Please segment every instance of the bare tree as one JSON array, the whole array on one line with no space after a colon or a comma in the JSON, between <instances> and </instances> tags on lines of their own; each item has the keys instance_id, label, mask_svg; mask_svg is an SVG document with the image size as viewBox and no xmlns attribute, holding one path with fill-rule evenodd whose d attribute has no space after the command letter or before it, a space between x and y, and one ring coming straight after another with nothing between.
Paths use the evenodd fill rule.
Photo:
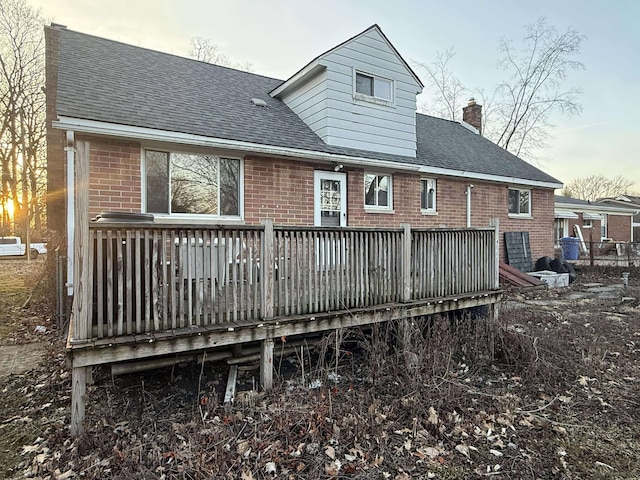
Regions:
<instances>
[{"instance_id":1,"label":"bare tree","mask_svg":"<svg viewBox=\"0 0 640 480\"><path fill-rule=\"evenodd\" d=\"M249 72L253 72L252 64L249 62L235 62L225 53L221 51L218 45L213 44L210 39L198 36L191 38L189 55L196 60Z\"/></svg>"},{"instance_id":2,"label":"bare tree","mask_svg":"<svg viewBox=\"0 0 640 480\"><path fill-rule=\"evenodd\" d=\"M571 28L561 34L543 18L525 27L526 33L519 47L512 41L502 38L497 46L500 57L498 64L508 76L493 89L467 88L448 66L456 54L452 49L436 54L436 61L431 64L415 63L416 67L424 71L430 99L422 108L428 113L458 121L463 107L469 97L475 97L483 107L483 135L514 154L529 160L534 160L534 150L544 146L549 134L551 114L557 113L572 115L581 112L581 107L578 101L579 89L564 86L570 71L585 68L577 59L584 36Z\"/></svg>"},{"instance_id":3,"label":"bare tree","mask_svg":"<svg viewBox=\"0 0 640 480\"><path fill-rule=\"evenodd\" d=\"M631 194L630 189L635 183L622 176L618 176L613 178L608 178L602 175L593 175L588 177L578 178L573 180L566 185L561 192L563 196L585 200L594 201L600 198L615 197L622 195Z\"/></svg>"},{"instance_id":4,"label":"bare tree","mask_svg":"<svg viewBox=\"0 0 640 480\"><path fill-rule=\"evenodd\" d=\"M541 18L534 24L526 26L527 33L523 40L523 46L517 49L511 41L502 38L498 48L502 55L499 64L510 74L509 78L498 86L498 95L501 99L497 117L499 135L495 140L497 144L517 155L531 156L531 150L545 145L545 141L548 136L549 121L551 114L557 112L569 115L578 114L582 109L577 99L580 92L575 88L565 88L564 83L569 71L583 69L585 65L574 59L580 52L580 46L585 37L575 30L569 29L560 35L554 27L547 24L545 19Z\"/></svg>"},{"instance_id":5,"label":"bare tree","mask_svg":"<svg viewBox=\"0 0 640 480\"><path fill-rule=\"evenodd\" d=\"M418 62L414 62L414 67L424 72L426 79L426 87L434 91L435 95L429 96L427 101L421 105L422 109L436 116L455 121L460 120L464 100L470 96L469 90L464 86L462 82L449 67L450 62L456 54L452 47L444 52L437 52L435 61L430 64Z\"/></svg>"},{"instance_id":6,"label":"bare tree","mask_svg":"<svg viewBox=\"0 0 640 480\"><path fill-rule=\"evenodd\" d=\"M41 228L41 204L37 196L41 190L44 167L43 151L45 134L45 96L42 89L44 85L44 43L42 27L44 22L39 11L32 8L23 0L0 0L0 171L1 175L0 202L2 209L1 227L4 233L11 230L28 233L31 221L35 220L36 227ZM9 218L12 209L16 218Z\"/></svg>"}]
</instances>

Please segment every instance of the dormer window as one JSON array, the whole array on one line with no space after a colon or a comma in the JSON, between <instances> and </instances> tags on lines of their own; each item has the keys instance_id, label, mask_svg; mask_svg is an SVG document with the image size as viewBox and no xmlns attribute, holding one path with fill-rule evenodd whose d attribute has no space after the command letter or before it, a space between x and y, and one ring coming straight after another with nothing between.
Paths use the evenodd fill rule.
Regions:
<instances>
[{"instance_id":1,"label":"dormer window","mask_svg":"<svg viewBox=\"0 0 640 480\"><path fill-rule=\"evenodd\" d=\"M388 102L393 102L393 83L391 80L360 72L356 72L355 79L355 93L364 96L382 100Z\"/></svg>"}]
</instances>

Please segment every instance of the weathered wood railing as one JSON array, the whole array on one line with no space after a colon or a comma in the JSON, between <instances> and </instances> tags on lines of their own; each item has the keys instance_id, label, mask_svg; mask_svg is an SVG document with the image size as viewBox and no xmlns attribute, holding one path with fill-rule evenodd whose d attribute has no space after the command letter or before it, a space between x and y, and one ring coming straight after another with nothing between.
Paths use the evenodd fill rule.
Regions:
<instances>
[{"instance_id":1,"label":"weathered wood railing","mask_svg":"<svg viewBox=\"0 0 640 480\"><path fill-rule=\"evenodd\" d=\"M90 257L87 290L90 324L86 330L88 339L140 334L197 326L218 325L231 327L240 323L257 323L266 318L352 309L390 303L452 296L497 289L496 229L411 229L407 227L394 229L275 227L267 221L265 225L240 227L144 225L95 223L89 229L88 249ZM72 341L86 339L73 334Z\"/></svg>"}]
</instances>

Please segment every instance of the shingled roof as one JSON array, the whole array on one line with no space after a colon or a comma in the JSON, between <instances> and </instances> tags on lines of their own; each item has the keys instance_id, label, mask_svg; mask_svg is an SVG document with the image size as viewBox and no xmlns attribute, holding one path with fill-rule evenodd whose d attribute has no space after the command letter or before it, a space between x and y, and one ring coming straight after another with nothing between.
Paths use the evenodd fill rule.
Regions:
<instances>
[{"instance_id":1,"label":"shingled roof","mask_svg":"<svg viewBox=\"0 0 640 480\"><path fill-rule=\"evenodd\" d=\"M282 100L270 97L269 92L281 84L280 80L138 47L65 29L58 29L59 49L57 111L58 116L196 135L213 138L393 162L437 169L453 170L467 175L471 173L555 184L559 181L457 123L420 114L416 116L417 158L326 145ZM266 102L266 107L255 106L252 102L253 97Z\"/></svg>"}]
</instances>

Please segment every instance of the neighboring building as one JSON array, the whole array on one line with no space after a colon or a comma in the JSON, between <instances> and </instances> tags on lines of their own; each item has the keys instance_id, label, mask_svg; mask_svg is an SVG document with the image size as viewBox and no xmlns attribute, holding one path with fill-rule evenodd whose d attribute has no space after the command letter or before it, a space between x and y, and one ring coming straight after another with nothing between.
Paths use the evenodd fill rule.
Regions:
<instances>
[{"instance_id":1,"label":"neighboring building","mask_svg":"<svg viewBox=\"0 0 640 480\"><path fill-rule=\"evenodd\" d=\"M634 219L638 218L640 206L634 207L629 204L618 202L597 201L593 202L567 197L555 196L555 213L554 239L557 246L561 237L574 236L574 226L579 226L586 240L591 236L594 241L611 240L617 242L630 242L640 238L634 235L634 229L640 225L634 226Z\"/></svg>"},{"instance_id":2,"label":"neighboring building","mask_svg":"<svg viewBox=\"0 0 640 480\"><path fill-rule=\"evenodd\" d=\"M640 243L640 196L625 195L621 195L614 198L605 198L599 199L599 202L609 205L614 206L626 207L637 210L632 219L632 241L635 243Z\"/></svg>"},{"instance_id":3,"label":"neighboring building","mask_svg":"<svg viewBox=\"0 0 640 480\"><path fill-rule=\"evenodd\" d=\"M553 253L553 190L563 186L559 181L480 136L481 107L472 100L465 109L463 124L416 113L416 97L424 86L376 24L319 56L285 81L187 59L68 30L60 26L47 27L47 111L49 226L67 235L70 253L73 248L73 230L67 212L73 212L73 141L90 140L90 215L104 211L153 212L156 222L258 224L262 218L272 218L276 224L310 226L397 226L402 223L426 227L486 227L492 218L499 218L501 232L529 232L532 259Z\"/></svg>"}]
</instances>

